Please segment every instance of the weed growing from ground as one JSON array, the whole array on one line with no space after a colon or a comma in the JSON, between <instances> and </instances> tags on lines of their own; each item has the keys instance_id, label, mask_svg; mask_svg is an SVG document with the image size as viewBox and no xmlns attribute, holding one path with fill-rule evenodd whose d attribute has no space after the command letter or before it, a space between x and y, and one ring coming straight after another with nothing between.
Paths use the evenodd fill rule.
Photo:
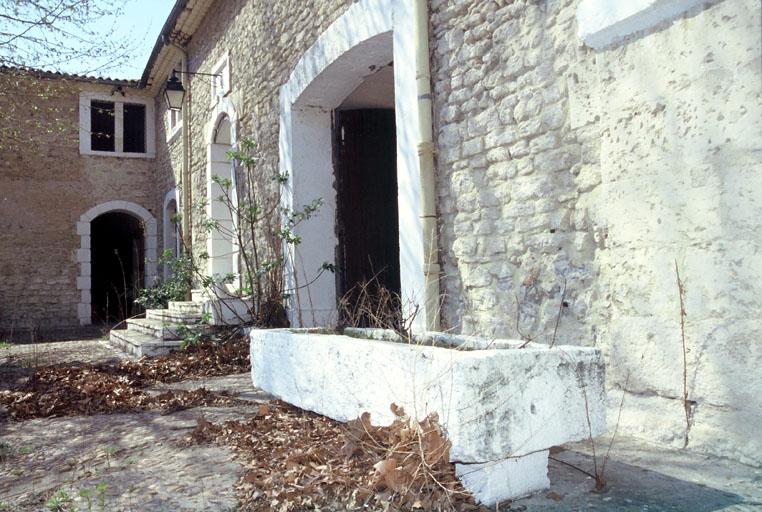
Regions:
<instances>
[{"instance_id":1,"label":"weed growing from ground","mask_svg":"<svg viewBox=\"0 0 762 512\"><path fill-rule=\"evenodd\" d=\"M47 500L46 506L50 512L75 512L76 510L73 499L65 490L61 489L55 493L52 497Z\"/></svg>"}]
</instances>

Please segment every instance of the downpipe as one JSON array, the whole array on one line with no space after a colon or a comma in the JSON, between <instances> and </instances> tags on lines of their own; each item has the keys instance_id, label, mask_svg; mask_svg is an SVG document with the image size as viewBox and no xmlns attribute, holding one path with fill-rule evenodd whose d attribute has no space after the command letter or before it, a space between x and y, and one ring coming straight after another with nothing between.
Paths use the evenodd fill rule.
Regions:
<instances>
[{"instance_id":1,"label":"downpipe","mask_svg":"<svg viewBox=\"0 0 762 512\"><path fill-rule=\"evenodd\" d=\"M418 121L419 141L417 150L419 163L421 192L423 251L424 260L423 264L425 303L425 325L427 331L440 331L440 266L438 262L438 246L436 204L432 110L429 40L429 23L428 0L414 0L414 10L413 14L414 28L417 97L418 105Z\"/></svg>"}]
</instances>

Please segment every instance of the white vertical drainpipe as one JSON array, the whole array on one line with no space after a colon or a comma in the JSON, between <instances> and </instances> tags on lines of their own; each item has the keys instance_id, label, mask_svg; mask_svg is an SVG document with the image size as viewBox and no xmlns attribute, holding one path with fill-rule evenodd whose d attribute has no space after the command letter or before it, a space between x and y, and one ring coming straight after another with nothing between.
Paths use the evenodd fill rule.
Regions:
<instances>
[{"instance_id":1,"label":"white vertical drainpipe","mask_svg":"<svg viewBox=\"0 0 762 512\"><path fill-rule=\"evenodd\" d=\"M419 135L418 154L420 173L423 241L425 301L425 322L427 331L438 331L440 327L440 294L439 287L440 267L438 263L438 248L435 181L434 176L434 149L432 129L432 101L430 73L428 0L414 0L414 26Z\"/></svg>"}]
</instances>

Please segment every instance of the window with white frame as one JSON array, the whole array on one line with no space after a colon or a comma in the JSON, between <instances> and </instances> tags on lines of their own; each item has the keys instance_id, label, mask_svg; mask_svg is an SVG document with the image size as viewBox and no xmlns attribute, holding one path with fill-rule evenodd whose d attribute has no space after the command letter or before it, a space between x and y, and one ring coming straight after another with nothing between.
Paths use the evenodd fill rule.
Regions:
<instances>
[{"instance_id":1,"label":"window with white frame","mask_svg":"<svg viewBox=\"0 0 762 512\"><path fill-rule=\"evenodd\" d=\"M167 107L167 123L168 127L167 132L167 140L173 137L182 130L183 110L171 110ZM172 69L179 72L175 76L184 84L185 80L185 76L182 72L186 71L185 70L182 60L179 60ZM172 72L169 72L168 79L172 78Z\"/></svg>"},{"instance_id":2,"label":"window with white frame","mask_svg":"<svg viewBox=\"0 0 762 512\"><path fill-rule=\"evenodd\" d=\"M92 93L81 93L80 98L80 153L91 155L150 158L155 156L155 132L153 122L154 103L152 99L141 97L126 97L115 95Z\"/></svg>"},{"instance_id":3,"label":"window with white frame","mask_svg":"<svg viewBox=\"0 0 762 512\"><path fill-rule=\"evenodd\" d=\"M220 98L225 96L231 92L230 68L229 61L230 61L228 52L217 62L210 73L217 76L211 76L211 105L214 106Z\"/></svg>"}]
</instances>

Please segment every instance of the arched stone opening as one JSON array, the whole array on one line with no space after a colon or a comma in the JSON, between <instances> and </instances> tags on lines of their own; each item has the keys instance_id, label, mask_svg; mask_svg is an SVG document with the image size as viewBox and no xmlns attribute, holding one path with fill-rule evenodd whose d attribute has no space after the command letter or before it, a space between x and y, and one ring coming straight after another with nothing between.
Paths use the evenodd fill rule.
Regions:
<instances>
[{"instance_id":1,"label":"arched stone opening","mask_svg":"<svg viewBox=\"0 0 762 512\"><path fill-rule=\"evenodd\" d=\"M337 262L337 252L341 251L337 234L337 191L335 187L334 144L334 114L359 87L393 62L392 75L395 130L399 257L399 271L402 300L409 314L416 306L421 308L413 327L418 330L425 329L424 267L426 260L423 253L421 191L417 145L420 140L415 62L410 58L415 47L412 3L400 0L360 0L354 4L322 34L318 40L302 57L280 92L280 171L290 173L290 180L284 192L284 204L290 208L298 208L318 197L324 201L320 213L299 226L298 233L302 239L301 245L288 255L290 284L311 282L323 262ZM343 288L332 276L323 274L292 302L290 314L293 325L329 325L337 316L337 296Z\"/></svg>"},{"instance_id":2,"label":"arched stone opening","mask_svg":"<svg viewBox=\"0 0 762 512\"><path fill-rule=\"evenodd\" d=\"M138 313L139 309L134 302L139 290L143 288L145 271L144 250L145 240L143 227L140 219L130 214L117 211L112 211L100 215L91 221L91 263L92 267L91 284L92 306L91 318L94 323L111 325L122 321Z\"/></svg>"},{"instance_id":3,"label":"arched stone opening","mask_svg":"<svg viewBox=\"0 0 762 512\"><path fill-rule=\"evenodd\" d=\"M178 222L177 215L179 211L179 198L176 189L172 189L166 194L163 202L162 215L162 223L163 231L162 235L163 245L163 251L168 252L172 257L177 258L181 253L180 223ZM170 270L169 265L165 264L162 270L164 279L170 278Z\"/></svg>"},{"instance_id":4,"label":"arched stone opening","mask_svg":"<svg viewBox=\"0 0 762 512\"><path fill-rule=\"evenodd\" d=\"M208 274L219 280L233 275L230 287L238 288L238 251L235 234L236 226L233 211L237 206L237 188L234 163L227 155L235 146L235 129L234 120L225 110L218 114L209 138L208 152L206 213L208 219L214 220L218 227L210 229L207 234ZM230 187L222 187L220 183L228 183Z\"/></svg>"},{"instance_id":5,"label":"arched stone opening","mask_svg":"<svg viewBox=\"0 0 762 512\"><path fill-rule=\"evenodd\" d=\"M77 312L80 325L90 325L93 321L93 242L92 238L93 228L93 221L101 215L112 212L127 214L134 219L138 219L143 234L142 257L142 278L139 283L145 287L150 286L156 278L157 236L157 224L155 219L148 210L137 204L125 201L110 201L96 206L82 214L76 226L76 232L80 239L80 249L77 250L76 257L79 269L76 285L80 295L80 301L77 306Z\"/></svg>"}]
</instances>

